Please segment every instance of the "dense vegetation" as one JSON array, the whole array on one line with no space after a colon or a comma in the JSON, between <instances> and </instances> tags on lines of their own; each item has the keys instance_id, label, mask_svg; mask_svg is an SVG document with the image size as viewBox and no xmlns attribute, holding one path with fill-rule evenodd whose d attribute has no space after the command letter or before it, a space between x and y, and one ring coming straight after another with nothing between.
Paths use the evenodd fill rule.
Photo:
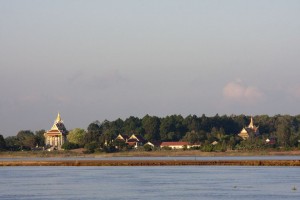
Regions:
<instances>
[{"instance_id":1,"label":"dense vegetation","mask_svg":"<svg viewBox=\"0 0 300 200\"><path fill-rule=\"evenodd\" d=\"M134 133L142 135L147 141L187 141L193 144L201 144L200 150L205 151L224 151L230 149L244 149L248 150L268 148L298 148L300 137L300 116L278 115L272 117L265 115L256 116L253 118L256 126L259 126L260 136L251 135L249 139L244 141L237 135L243 127L248 126L250 120L249 116L242 115L222 116L216 115L213 117L190 115L184 118L180 115L173 115L161 118L147 115L142 118L138 118L132 116L124 120L120 119L113 121L106 120L102 122L96 121L88 125L87 130L77 128L70 131L68 135L68 142L64 144L64 149L69 149L83 147L89 152L93 152L99 148L108 152L113 151L115 146L121 147L119 149L128 150L126 144L115 143L114 138L120 133L130 135ZM4 138L0 134L0 150L18 150L31 149L37 146L44 146L44 138L43 136L44 130L39 130L34 133L28 130L22 130L15 136ZM270 144L265 142L267 138L272 138L277 142ZM218 144L211 145L215 140ZM144 150L150 150L147 146Z\"/></svg>"}]
</instances>

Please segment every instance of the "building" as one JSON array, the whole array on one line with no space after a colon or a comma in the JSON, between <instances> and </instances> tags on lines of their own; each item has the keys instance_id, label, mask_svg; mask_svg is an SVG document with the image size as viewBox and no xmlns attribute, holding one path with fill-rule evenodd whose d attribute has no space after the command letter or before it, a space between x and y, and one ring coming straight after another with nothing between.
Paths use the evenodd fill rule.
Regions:
<instances>
[{"instance_id":1,"label":"building","mask_svg":"<svg viewBox=\"0 0 300 200\"><path fill-rule=\"evenodd\" d=\"M61 118L59 112L57 116L57 117L51 129L48 131L44 133L45 141L46 146L49 147L54 150L60 150L62 145L66 142L67 138L66 137L68 133Z\"/></svg>"},{"instance_id":2,"label":"building","mask_svg":"<svg viewBox=\"0 0 300 200\"><path fill-rule=\"evenodd\" d=\"M190 146L188 142L162 142L160 146L162 148L167 147L173 149L183 149L184 147L189 148L190 148Z\"/></svg>"},{"instance_id":3,"label":"building","mask_svg":"<svg viewBox=\"0 0 300 200\"><path fill-rule=\"evenodd\" d=\"M246 127L244 127L238 135L239 136L243 138L245 140L249 138L252 133L255 136L259 135L259 130L258 128L260 127L256 127L254 124L253 119L251 116L250 124Z\"/></svg>"},{"instance_id":4,"label":"building","mask_svg":"<svg viewBox=\"0 0 300 200\"><path fill-rule=\"evenodd\" d=\"M133 134L129 137L127 135L123 134L119 134L116 138L115 140L118 141L123 141L130 146L134 146L132 147L137 148L138 146L142 146L147 142L141 135L137 135Z\"/></svg>"},{"instance_id":5,"label":"building","mask_svg":"<svg viewBox=\"0 0 300 200\"><path fill-rule=\"evenodd\" d=\"M115 140L124 141L126 143L129 138L127 135L123 134L119 134L116 138Z\"/></svg>"},{"instance_id":6,"label":"building","mask_svg":"<svg viewBox=\"0 0 300 200\"><path fill-rule=\"evenodd\" d=\"M182 149L187 148L187 149L199 147L202 145L198 144L191 144L187 142L182 142L178 141L180 142L162 142L160 145L161 148L168 147L166 148L177 149Z\"/></svg>"},{"instance_id":7,"label":"building","mask_svg":"<svg viewBox=\"0 0 300 200\"><path fill-rule=\"evenodd\" d=\"M143 146L147 141L140 135L138 135L132 134L128 139L126 143L130 146L134 146L136 148L140 146Z\"/></svg>"}]
</instances>

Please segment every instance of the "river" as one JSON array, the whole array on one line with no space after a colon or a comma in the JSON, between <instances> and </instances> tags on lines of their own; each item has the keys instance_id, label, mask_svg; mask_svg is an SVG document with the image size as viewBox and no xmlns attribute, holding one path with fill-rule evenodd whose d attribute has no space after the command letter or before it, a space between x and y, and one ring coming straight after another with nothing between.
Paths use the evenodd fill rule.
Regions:
<instances>
[{"instance_id":1,"label":"river","mask_svg":"<svg viewBox=\"0 0 300 200\"><path fill-rule=\"evenodd\" d=\"M183 199L216 199L220 200L243 199L255 200L262 199L283 200L296 199L300 198L300 167L251 167L229 166L174 166L154 167L149 167L0 167L0 200L13 200L18 199L25 200L44 199L42 200L61 199L67 200L86 199L109 199L113 200L132 199L153 199L157 200L170 199L180 200Z\"/></svg>"}]
</instances>

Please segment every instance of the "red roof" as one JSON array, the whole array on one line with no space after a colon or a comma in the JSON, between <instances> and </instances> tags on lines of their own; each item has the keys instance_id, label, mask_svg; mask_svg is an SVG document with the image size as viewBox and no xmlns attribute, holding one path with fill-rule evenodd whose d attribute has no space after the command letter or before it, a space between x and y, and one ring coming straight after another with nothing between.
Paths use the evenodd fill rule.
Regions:
<instances>
[{"instance_id":1,"label":"red roof","mask_svg":"<svg viewBox=\"0 0 300 200\"><path fill-rule=\"evenodd\" d=\"M190 143L186 142L163 142L162 141L161 146L182 146L187 145Z\"/></svg>"},{"instance_id":2,"label":"red roof","mask_svg":"<svg viewBox=\"0 0 300 200\"><path fill-rule=\"evenodd\" d=\"M130 146L135 146L136 144L136 142L128 142L126 143Z\"/></svg>"},{"instance_id":3,"label":"red roof","mask_svg":"<svg viewBox=\"0 0 300 200\"><path fill-rule=\"evenodd\" d=\"M58 130L49 130L51 131L47 131L45 134L49 136L57 135L61 135L62 133Z\"/></svg>"}]
</instances>

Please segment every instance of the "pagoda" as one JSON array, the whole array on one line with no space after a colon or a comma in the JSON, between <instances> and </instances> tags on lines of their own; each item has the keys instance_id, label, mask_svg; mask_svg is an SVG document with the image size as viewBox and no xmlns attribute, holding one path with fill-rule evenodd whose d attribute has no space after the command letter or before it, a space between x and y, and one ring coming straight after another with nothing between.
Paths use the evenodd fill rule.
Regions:
<instances>
[{"instance_id":1,"label":"pagoda","mask_svg":"<svg viewBox=\"0 0 300 200\"><path fill-rule=\"evenodd\" d=\"M67 138L66 137L68 133L61 118L59 112L57 116L57 117L51 129L48 131L44 133L45 141L46 146L49 147L54 150L60 150L62 145L63 145Z\"/></svg>"},{"instance_id":2,"label":"pagoda","mask_svg":"<svg viewBox=\"0 0 300 200\"><path fill-rule=\"evenodd\" d=\"M244 127L238 135L239 136L243 138L245 140L249 138L250 136L250 134L252 134L256 136L259 135L259 131L258 127L254 125L253 119L251 116L250 125L249 123L248 127Z\"/></svg>"}]
</instances>

